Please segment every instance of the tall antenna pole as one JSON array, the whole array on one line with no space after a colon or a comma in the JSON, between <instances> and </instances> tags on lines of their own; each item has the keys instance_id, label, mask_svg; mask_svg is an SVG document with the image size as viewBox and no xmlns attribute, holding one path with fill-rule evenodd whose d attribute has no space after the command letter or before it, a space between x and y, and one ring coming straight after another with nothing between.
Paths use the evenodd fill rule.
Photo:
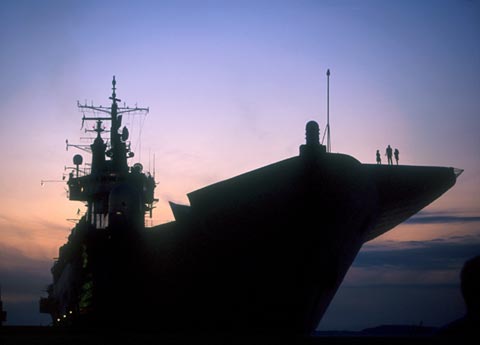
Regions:
<instances>
[{"instance_id":1,"label":"tall antenna pole","mask_svg":"<svg viewBox=\"0 0 480 345\"><path fill-rule=\"evenodd\" d=\"M329 112L329 85L330 71L328 68L326 73L327 77L327 152L331 152L331 146L330 131Z\"/></svg>"}]
</instances>

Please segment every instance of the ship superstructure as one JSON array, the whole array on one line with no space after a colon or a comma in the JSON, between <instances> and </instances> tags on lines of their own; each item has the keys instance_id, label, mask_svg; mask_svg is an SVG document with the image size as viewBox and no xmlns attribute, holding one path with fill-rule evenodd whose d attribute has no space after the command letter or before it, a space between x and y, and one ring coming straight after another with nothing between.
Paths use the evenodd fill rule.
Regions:
<instances>
[{"instance_id":1,"label":"ship superstructure","mask_svg":"<svg viewBox=\"0 0 480 345\"><path fill-rule=\"evenodd\" d=\"M83 114L82 123L94 121L96 125L93 130L97 135L90 147L92 158L91 162L90 173L83 176L79 175L79 167L84 159L79 155L75 155L73 162L76 166L76 174L71 173L68 182L70 200L83 201L87 203L86 221L97 229L108 228L109 222L114 218L123 217L138 227L142 227L145 213L153 209L155 181L149 173L144 174L142 165L138 163L130 167L127 163L127 159L135 157L128 142L129 132L127 127L122 127L122 119L125 114L131 113L148 112L149 108L129 107L119 107L118 102L122 101L116 97L116 81L114 76L112 83L111 107L77 104L80 110L103 114L107 116L94 116L88 117ZM106 122L110 122L110 141L105 141L101 135L106 129L102 126ZM122 200L123 193L129 192L139 194L134 198Z\"/></svg>"},{"instance_id":2,"label":"ship superstructure","mask_svg":"<svg viewBox=\"0 0 480 345\"><path fill-rule=\"evenodd\" d=\"M121 112L130 108L118 108L114 81L111 108L94 108L111 114L104 118L84 118L96 122L97 137L92 145L92 165L90 174L72 173L69 179L70 199L88 202L87 212L74 229L52 269L53 282L48 289L49 297L41 300L41 309L51 314L55 325L86 325L90 327L128 327L180 332L263 332L308 334L316 328L362 245L406 220L450 189L461 171L447 167L387 166L363 164L349 155L331 153L321 144L318 123L311 121L306 125L306 144L300 146L299 155L202 188L187 195L191 205L170 204L176 221L149 228L144 227L144 214L152 209L155 181L138 166L128 167L128 131L121 128ZM101 137L102 121L112 121L110 142L105 142ZM83 109L94 109L87 106L79 106ZM82 164L77 157L75 165Z\"/></svg>"},{"instance_id":3,"label":"ship superstructure","mask_svg":"<svg viewBox=\"0 0 480 345\"><path fill-rule=\"evenodd\" d=\"M95 292L97 288L94 284L96 269L102 261L90 262L91 256L95 257L97 251L103 259L100 248L93 250L96 246L91 241L99 243L103 241L111 242L120 236L137 233L145 228L145 215L149 213L151 218L155 202L154 191L156 184L153 176L148 172L143 172L143 166L139 162L130 167L127 160L135 157L130 146L128 128L122 125L122 118L127 114L148 114L149 108L120 106L116 93L116 81L114 76L112 82L111 106L107 107L90 105L77 103L78 108L83 112L82 127L91 122L95 123L94 127L84 131L95 132L96 136L91 145L73 145L66 141L67 149L72 146L91 153L91 162L87 168L80 169L84 158L78 154L73 157L74 169L70 172L67 182L69 200L85 202L86 211L72 231L68 242L60 248L59 256L52 268L54 283L48 287L49 298L41 300L41 310L51 313L54 321L58 323L74 316L88 314L95 303ZM102 134L109 132L109 138L105 140Z\"/></svg>"}]
</instances>

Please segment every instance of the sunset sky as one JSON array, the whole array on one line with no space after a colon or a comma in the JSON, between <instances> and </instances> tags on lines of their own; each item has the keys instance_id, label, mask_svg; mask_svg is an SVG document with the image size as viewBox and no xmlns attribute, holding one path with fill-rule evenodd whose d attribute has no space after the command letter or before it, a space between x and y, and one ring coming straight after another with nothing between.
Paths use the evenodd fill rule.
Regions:
<instances>
[{"instance_id":1,"label":"sunset sky","mask_svg":"<svg viewBox=\"0 0 480 345\"><path fill-rule=\"evenodd\" d=\"M400 150L400 164L446 166L465 169L453 188L417 216L364 246L318 328L358 330L382 324L420 324L439 327L465 313L459 289L459 271L464 261L480 252L480 1L300 1L46 1L0 1L0 148L3 165L0 171L0 286L9 324L49 324L49 316L38 314L38 300L51 280L50 267L69 234L78 208L85 209L82 203L67 201L64 183L48 182L41 186L41 180L61 180L77 149L65 150L65 141L85 144L77 101L108 106L113 74L117 78L117 96L128 105L150 107L149 115L127 118L135 157L130 163L140 162L156 175L158 204L151 224L157 225L174 219L167 202L189 203L185 194L210 184L298 154L298 148L304 141L304 126L309 119L318 121L323 132L326 122L326 69L330 68L330 110L333 152L348 153L364 163L374 163L377 148L383 153L388 144Z\"/></svg>"}]
</instances>

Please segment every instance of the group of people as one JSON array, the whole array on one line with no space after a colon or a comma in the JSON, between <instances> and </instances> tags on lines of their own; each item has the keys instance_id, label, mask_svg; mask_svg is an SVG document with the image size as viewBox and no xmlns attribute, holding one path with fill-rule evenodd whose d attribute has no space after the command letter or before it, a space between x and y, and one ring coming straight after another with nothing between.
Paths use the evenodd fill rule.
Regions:
<instances>
[{"instance_id":1,"label":"group of people","mask_svg":"<svg viewBox=\"0 0 480 345\"><path fill-rule=\"evenodd\" d=\"M399 151L396 147L394 151L393 151L390 145L387 146L385 155L387 156L388 165L393 165L392 155L392 153L395 158L396 162L396 165L398 165L399 157ZM376 153L376 160L377 164L381 164L381 156L379 150L377 150Z\"/></svg>"}]
</instances>

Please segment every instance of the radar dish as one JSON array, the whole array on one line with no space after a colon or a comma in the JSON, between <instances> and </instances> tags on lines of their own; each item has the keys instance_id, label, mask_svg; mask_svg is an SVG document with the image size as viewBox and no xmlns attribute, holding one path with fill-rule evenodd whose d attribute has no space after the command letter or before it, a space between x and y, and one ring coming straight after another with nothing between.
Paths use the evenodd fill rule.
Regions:
<instances>
[{"instance_id":1,"label":"radar dish","mask_svg":"<svg viewBox=\"0 0 480 345\"><path fill-rule=\"evenodd\" d=\"M124 142L128 140L129 136L129 132L127 127L123 127L121 137L122 141L124 141Z\"/></svg>"},{"instance_id":2,"label":"radar dish","mask_svg":"<svg viewBox=\"0 0 480 345\"><path fill-rule=\"evenodd\" d=\"M140 174L143 170L143 165L140 163L135 163L133 166L134 170L140 172Z\"/></svg>"},{"instance_id":3,"label":"radar dish","mask_svg":"<svg viewBox=\"0 0 480 345\"><path fill-rule=\"evenodd\" d=\"M83 157L80 155L78 154L73 157L73 161L74 165L81 165L83 162Z\"/></svg>"}]
</instances>

